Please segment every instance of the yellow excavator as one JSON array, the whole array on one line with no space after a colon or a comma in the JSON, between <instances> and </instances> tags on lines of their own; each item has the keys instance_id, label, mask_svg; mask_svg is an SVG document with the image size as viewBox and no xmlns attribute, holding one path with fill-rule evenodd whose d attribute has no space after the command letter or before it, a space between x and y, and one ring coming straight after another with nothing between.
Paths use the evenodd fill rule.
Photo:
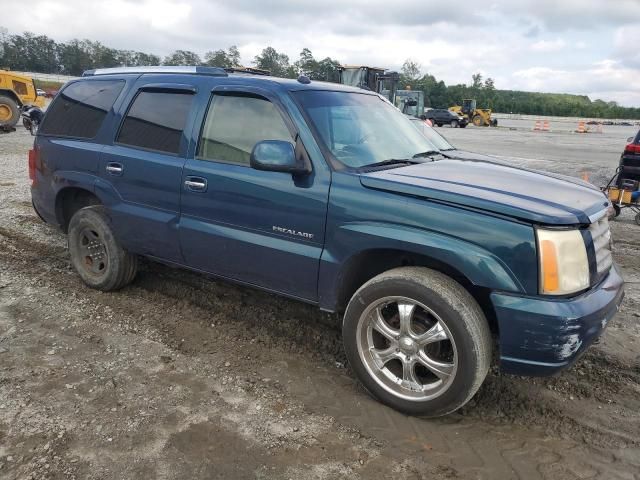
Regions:
<instances>
[{"instance_id":1,"label":"yellow excavator","mask_svg":"<svg viewBox=\"0 0 640 480\"><path fill-rule=\"evenodd\" d=\"M24 105L32 105L43 108L45 101L44 97L38 95L33 79L7 70L0 70L0 127L13 127L21 117L20 110Z\"/></svg>"},{"instance_id":2,"label":"yellow excavator","mask_svg":"<svg viewBox=\"0 0 640 480\"><path fill-rule=\"evenodd\" d=\"M469 123L473 123L474 126L497 126L497 119L492 118L492 109L477 109L476 99L463 99L462 106L456 105L449 108L449 110L460 115L461 115L467 119Z\"/></svg>"}]
</instances>

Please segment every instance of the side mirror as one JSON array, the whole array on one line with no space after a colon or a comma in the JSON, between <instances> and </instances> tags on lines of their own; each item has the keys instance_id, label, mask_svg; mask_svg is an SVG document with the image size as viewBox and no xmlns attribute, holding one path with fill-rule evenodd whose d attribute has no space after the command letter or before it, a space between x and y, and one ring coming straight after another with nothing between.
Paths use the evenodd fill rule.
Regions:
<instances>
[{"instance_id":1,"label":"side mirror","mask_svg":"<svg viewBox=\"0 0 640 480\"><path fill-rule=\"evenodd\" d=\"M280 172L284 172L294 174L304 174L312 172L310 166L302 160L298 161L295 150L294 145L287 141L275 140L264 140L256 144L253 149L250 156L250 166L256 170Z\"/></svg>"},{"instance_id":2,"label":"side mirror","mask_svg":"<svg viewBox=\"0 0 640 480\"><path fill-rule=\"evenodd\" d=\"M627 143L632 143L634 141L634 137L632 136L627 138Z\"/></svg>"}]
</instances>

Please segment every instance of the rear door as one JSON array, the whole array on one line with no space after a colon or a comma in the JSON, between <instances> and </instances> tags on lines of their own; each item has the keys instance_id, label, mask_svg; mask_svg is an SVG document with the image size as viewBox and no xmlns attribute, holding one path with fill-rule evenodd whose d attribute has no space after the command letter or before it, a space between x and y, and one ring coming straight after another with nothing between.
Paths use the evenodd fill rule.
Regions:
<instances>
[{"instance_id":1,"label":"rear door","mask_svg":"<svg viewBox=\"0 0 640 480\"><path fill-rule=\"evenodd\" d=\"M325 170L320 171L315 164L313 173L302 177L295 177L288 173L257 171L249 166L250 153L256 143L263 140L284 140L295 144L297 155L308 155L285 108L278 97L258 88L228 86L214 89L207 109L203 114L201 132L194 158L189 158L184 168L182 187L182 214L180 222L180 240L184 257L190 267L308 300L317 301L317 280L320 256L322 251L330 177Z\"/></svg>"},{"instance_id":2,"label":"rear door","mask_svg":"<svg viewBox=\"0 0 640 480\"><path fill-rule=\"evenodd\" d=\"M125 247L134 252L177 262L181 261L177 229L180 205L181 179L188 143L186 139L185 130L189 133L192 125L194 98L198 86L190 81L178 83L159 83L167 77L142 76L136 83L123 107L121 122L112 143L104 148L101 160L100 174L103 180L98 187L112 199L110 208L116 232Z\"/></svg>"}]
</instances>

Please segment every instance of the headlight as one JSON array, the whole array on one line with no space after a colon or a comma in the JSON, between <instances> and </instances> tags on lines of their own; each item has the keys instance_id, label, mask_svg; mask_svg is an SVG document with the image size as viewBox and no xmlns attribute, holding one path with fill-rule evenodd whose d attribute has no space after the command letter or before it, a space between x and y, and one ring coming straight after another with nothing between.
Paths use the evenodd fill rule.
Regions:
<instances>
[{"instance_id":1,"label":"headlight","mask_svg":"<svg viewBox=\"0 0 640 480\"><path fill-rule=\"evenodd\" d=\"M590 279L588 258L584 241L580 231L576 229L566 230L557 230L537 229L540 269L540 293L552 295L564 295L576 292L588 288Z\"/></svg>"}]
</instances>

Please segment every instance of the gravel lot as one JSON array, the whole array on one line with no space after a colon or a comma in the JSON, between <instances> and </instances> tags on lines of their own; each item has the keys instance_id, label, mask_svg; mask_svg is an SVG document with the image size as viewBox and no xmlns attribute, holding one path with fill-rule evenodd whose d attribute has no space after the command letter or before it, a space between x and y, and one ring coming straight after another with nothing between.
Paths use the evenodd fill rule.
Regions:
<instances>
[{"instance_id":1,"label":"gravel lot","mask_svg":"<svg viewBox=\"0 0 640 480\"><path fill-rule=\"evenodd\" d=\"M225 478L293 479L384 478L415 479L640 479L640 329L638 325L640 294L640 229L626 212L612 225L618 260L628 281L626 302L602 339L571 370L551 379L532 379L502 375L493 368L480 392L463 410L443 419L428 420L401 415L368 398L344 364L337 318L298 303L145 261L134 284L118 293L101 293L85 288L71 269L63 235L40 221L31 209L27 176L27 151L33 139L22 129L0 138L0 479L109 479L142 478L172 479ZM440 130L461 148L504 156L514 154L516 163L576 175L588 174L595 184L612 174L628 133L614 126L601 135L471 128Z\"/></svg>"}]
</instances>

